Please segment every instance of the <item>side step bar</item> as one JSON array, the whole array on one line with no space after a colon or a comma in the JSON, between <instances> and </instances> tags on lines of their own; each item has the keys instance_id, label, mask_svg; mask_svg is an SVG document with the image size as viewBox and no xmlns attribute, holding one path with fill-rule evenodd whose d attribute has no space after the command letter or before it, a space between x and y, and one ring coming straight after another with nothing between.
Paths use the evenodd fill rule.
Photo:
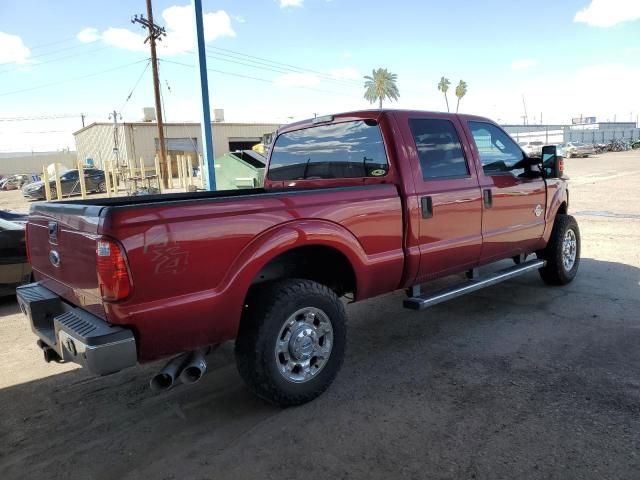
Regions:
<instances>
[{"instance_id":1,"label":"side step bar","mask_svg":"<svg viewBox=\"0 0 640 480\"><path fill-rule=\"evenodd\" d=\"M432 306L446 301L481 289L504 281L529 272L537 270L545 266L546 262L543 260L531 260L491 274L487 276L469 280L463 283L434 292L433 293L414 296L405 300L403 304L405 308L416 310L422 310Z\"/></svg>"}]
</instances>

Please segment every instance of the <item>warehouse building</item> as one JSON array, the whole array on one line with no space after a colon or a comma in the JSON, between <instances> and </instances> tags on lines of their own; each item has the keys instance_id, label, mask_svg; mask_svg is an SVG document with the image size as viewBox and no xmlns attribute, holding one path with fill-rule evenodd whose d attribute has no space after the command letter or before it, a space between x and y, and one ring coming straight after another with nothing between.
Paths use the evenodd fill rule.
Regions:
<instances>
[{"instance_id":1,"label":"warehouse building","mask_svg":"<svg viewBox=\"0 0 640 480\"><path fill-rule=\"evenodd\" d=\"M78 160L101 167L106 162L117 160L124 164L128 159L138 162L140 158L144 159L145 166L153 168L155 155L159 152L158 130L156 122L128 122L115 124L106 122L91 124L73 133L75 140ZM273 123L238 123L216 122L212 124L214 143L214 155L218 157L232 151L248 149L262 141L263 137L275 131L281 125ZM189 123L164 123L164 134L167 153L174 162L177 155L190 155L195 158L202 153L202 137L200 123L187 122Z\"/></svg>"}]
</instances>

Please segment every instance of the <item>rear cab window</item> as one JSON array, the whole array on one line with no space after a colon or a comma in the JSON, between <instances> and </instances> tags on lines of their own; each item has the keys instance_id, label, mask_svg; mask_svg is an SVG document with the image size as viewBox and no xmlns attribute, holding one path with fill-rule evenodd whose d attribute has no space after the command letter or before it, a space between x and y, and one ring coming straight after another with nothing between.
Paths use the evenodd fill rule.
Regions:
<instances>
[{"instance_id":1,"label":"rear cab window","mask_svg":"<svg viewBox=\"0 0 640 480\"><path fill-rule=\"evenodd\" d=\"M454 125L449 119L409 119L409 126L414 140L422 174L424 181L437 179L456 178L469 176L469 171L460 141Z\"/></svg>"},{"instance_id":2,"label":"rear cab window","mask_svg":"<svg viewBox=\"0 0 640 480\"><path fill-rule=\"evenodd\" d=\"M320 125L284 133L278 136L273 145L267 177L270 181L333 179L369 177L382 177L388 174L389 166L383 140L378 123L373 120L358 120L324 125Z\"/></svg>"}]
</instances>

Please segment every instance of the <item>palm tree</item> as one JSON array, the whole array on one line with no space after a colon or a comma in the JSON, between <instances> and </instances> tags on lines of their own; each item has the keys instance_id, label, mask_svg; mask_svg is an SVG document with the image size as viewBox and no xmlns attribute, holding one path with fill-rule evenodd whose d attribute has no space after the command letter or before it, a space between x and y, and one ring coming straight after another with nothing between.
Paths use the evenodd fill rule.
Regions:
<instances>
[{"instance_id":1,"label":"palm tree","mask_svg":"<svg viewBox=\"0 0 640 480\"><path fill-rule=\"evenodd\" d=\"M379 108L382 108L382 102L384 99L395 100L399 99L399 91L396 83L397 79L397 75L390 72L387 69L380 68L372 70L372 76L364 76L365 81L364 85L365 89L364 98L371 103L378 101L379 103Z\"/></svg>"},{"instance_id":2,"label":"palm tree","mask_svg":"<svg viewBox=\"0 0 640 480\"><path fill-rule=\"evenodd\" d=\"M457 85L455 90L455 94L457 98L456 113L458 113L459 104L461 99L466 95L467 91L467 83L462 80L460 80L458 85Z\"/></svg>"},{"instance_id":3,"label":"palm tree","mask_svg":"<svg viewBox=\"0 0 640 480\"><path fill-rule=\"evenodd\" d=\"M448 102L447 93L450 83L449 79L448 79L443 76L438 84L438 90L442 91L444 95L448 112L450 111Z\"/></svg>"}]
</instances>

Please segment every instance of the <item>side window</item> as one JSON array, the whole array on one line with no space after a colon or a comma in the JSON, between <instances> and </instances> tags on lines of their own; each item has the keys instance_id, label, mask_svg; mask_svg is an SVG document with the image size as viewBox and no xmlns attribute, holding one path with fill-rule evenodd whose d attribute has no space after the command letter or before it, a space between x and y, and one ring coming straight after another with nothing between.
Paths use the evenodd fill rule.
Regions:
<instances>
[{"instance_id":1,"label":"side window","mask_svg":"<svg viewBox=\"0 0 640 480\"><path fill-rule=\"evenodd\" d=\"M78 174L77 170L73 171L70 171L65 173L61 176L61 180L65 180L69 181L70 180L74 180L78 179Z\"/></svg>"},{"instance_id":2,"label":"side window","mask_svg":"<svg viewBox=\"0 0 640 480\"><path fill-rule=\"evenodd\" d=\"M468 176L469 171L455 127L451 121L443 119L410 119L409 124L416 147L424 180L453 177Z\"/></svg>"},{"instance_id":3,"label":"side window","mask_svg":"<svg viewBox=\"0 0 640 480\"><path fill-rule=\"evenodd\" d=\"M268 178L275 181L282 180L327 179L367 177L381 177L388 173L388 163L379 126L375 121L363 120L317 126L285 133L278 136L273 147L268 172Z\"/></svg>"},{"instance_id":4,"label":"side window","mask_svg":"<svg viewBox=\"0 0 640 480\"><path fill-rule=\"evenodd\" d=\"M480 157L484 172L487 175L506 173L511 173L516 176L524 172L524 170L519 168L513 168L517 163L523 160L524 156L522 151L511 137L491 123L470 121L469 126Z\"/></svg>"}]
</instances>

